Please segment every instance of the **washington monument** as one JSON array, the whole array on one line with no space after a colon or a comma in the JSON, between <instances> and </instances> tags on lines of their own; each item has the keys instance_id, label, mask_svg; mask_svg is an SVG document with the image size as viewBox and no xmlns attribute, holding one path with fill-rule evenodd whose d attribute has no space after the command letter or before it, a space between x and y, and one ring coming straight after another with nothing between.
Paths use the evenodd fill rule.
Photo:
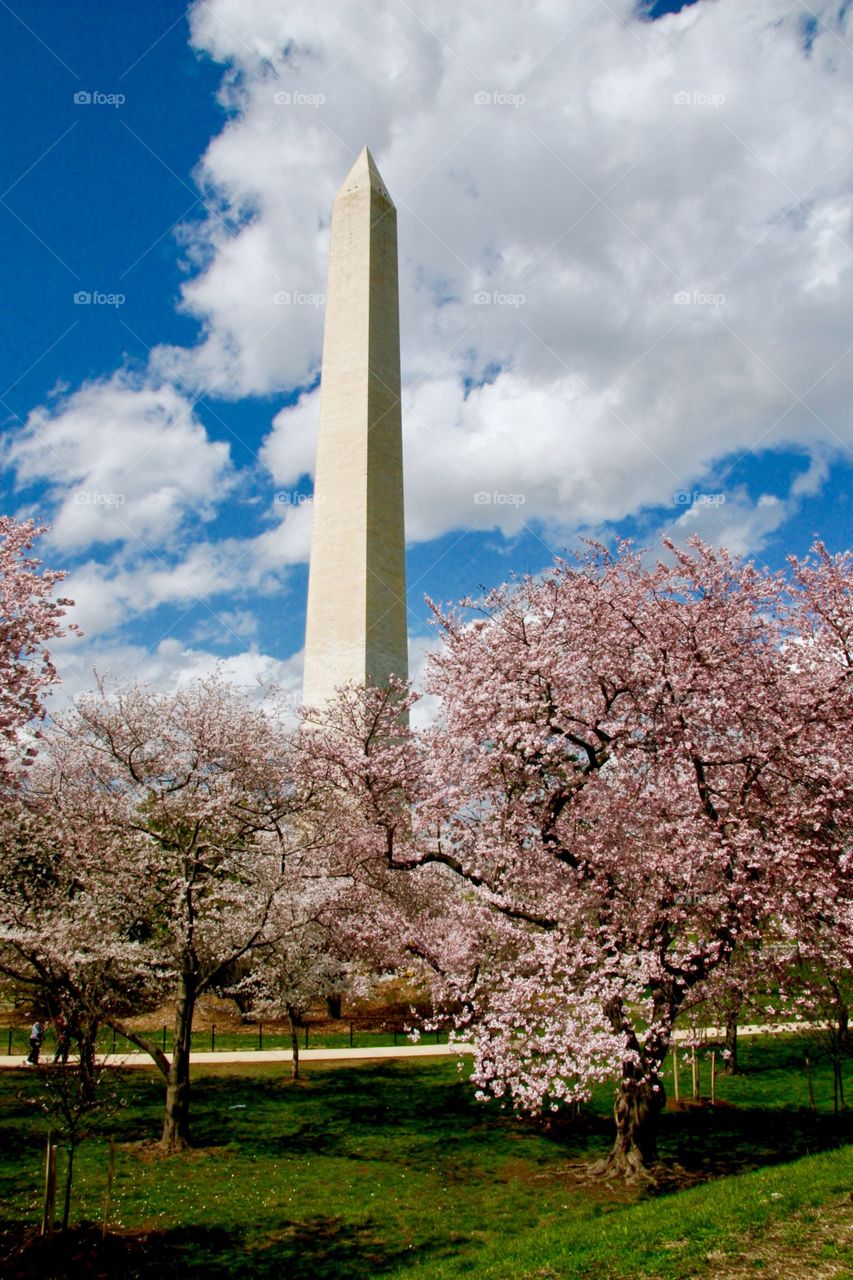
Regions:
<instances>
[{"instance_id":1,"label":"washington monument","mask_svg":"<svg viewBox=\"0 0 853 1280\"><path fill-rule=\"evenodd\" d=\"M333 203L320 396L320 408L307 610L303 699L306 705L322 707L333 698L336 687L351 682L386 685L392 675L407 679L407 632L401 420L396 211L368 149L363 148Z\"/></svg>"}]
</instances>

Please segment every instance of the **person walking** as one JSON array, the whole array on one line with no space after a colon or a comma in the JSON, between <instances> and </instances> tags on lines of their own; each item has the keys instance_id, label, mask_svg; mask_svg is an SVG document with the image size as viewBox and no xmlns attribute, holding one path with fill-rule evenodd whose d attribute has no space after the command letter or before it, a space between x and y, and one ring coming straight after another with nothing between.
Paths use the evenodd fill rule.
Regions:
<instances>
[{"instance_id":1,"label":"person walking","mask_svg":"<svg viewBox=\"0 0 853 1280\"><path fill-rule=\"evenodd\" d=\"M68 1025L66 1021L62 1015L58 1015L54 1021L56 1040L56 1047L53 1059L54 1064L61 1061L63 1064L67 1064L70 1044L70 1033Z\"/></svg>"},{"instance_id":2,"label":"person walking","mask_svg":"<svg viewBox=\"0 0 853 1280\"><path fill-rule=\"evenodd\" d=\"M40 1050L45 1034L44 1027L40 1020L36 1019L31 1029L29 1040L29 1054L26 1060L28 1064L34 1065L38 1064Z\"/></svg>"}]
</instances>

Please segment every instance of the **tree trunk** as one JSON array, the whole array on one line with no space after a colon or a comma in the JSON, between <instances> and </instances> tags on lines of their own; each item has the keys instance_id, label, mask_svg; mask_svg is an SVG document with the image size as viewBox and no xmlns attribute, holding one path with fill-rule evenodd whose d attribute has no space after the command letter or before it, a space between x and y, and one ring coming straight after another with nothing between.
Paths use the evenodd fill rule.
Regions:
<instances>
[{"instance_id":1,"label":"tree trunk","mask_svg":"<svg viewBox=\"0 0 853 1280\"><path fill-rule=\"evenodd\" d=\"M658 1117L665 1104L666 1097L663 1083L658 1075L649 1080L623 1080L617 1089L614 1106L614 1116L616 1127L616 1139L612 1150L595 1171L608 1178L621 1178L628 1182L654 1182L654 1167L658 1160L656 1140Z\"/></svg>"},{"instance_id":2,"label":"tree trunk","mask_svg":"<svg viewBox=\"0 0 853 1280\"><path fill-rule=\"evenodd\" d=\"M739 1009L727 1010L725 1024L725 1070L728 1075L738 1074L738 1061L737 1057L738 1043L738 1019Z\"/></svg>"},{"instance_id":3,"label":"tree trunk","mask_svg":"<svg viewBox=\"0 0 853 1280\"><path fill-rule=\"evenodd\" d=\"M293 1011L289 1006L287 1011L291 1037L292 1051L292 1064L291 1077L295 1080L299 1079L299 1048L298 1025Z\"/></svg>"},{"instance_id":4,"label":"tree trunk","mask_svg":"<svg viewBox=\"0 0 853 1280\"><path fill-rule=\"evenodd\" d=\"M165 1109L161 1145L168 1153L185 1148L189 1143L190 1061L191 1033L197 992L194 980L185 974L181 976L176 1004L173 1052L167 1077Z\"/></svg>"},{"instance_id":5,"label":"tree trunk","mask_svg":"<svg viewBox=\"0 0 853 1280\"><path fill-rule=\"evenodd\" d=\"M79 1061L79 1071L82 1095L86 1102L90 1104L94 1102L98 1083L99 1073L96 1059L99 1025L95 1023L81 1026L78 1035Z\"/></svg>"}]
</instances>

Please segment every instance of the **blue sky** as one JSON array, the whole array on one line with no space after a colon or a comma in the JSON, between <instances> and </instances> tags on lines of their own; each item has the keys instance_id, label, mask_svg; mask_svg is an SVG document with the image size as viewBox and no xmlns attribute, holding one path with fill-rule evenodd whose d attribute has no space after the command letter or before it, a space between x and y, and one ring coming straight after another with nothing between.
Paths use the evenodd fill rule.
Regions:
<instances>
[{"instance_id":1,"label":"blue sky","mask_svg":"<svg viewBox=\"0 0 853 1280\"><path fill-rule=\"evenodd\" d=\"M0 353L4 510L54 525L41 550L46 563L67 568L84 636L56 646L68 693L91 686L93 668L168 685L223 661L235 681L276 680L299 696L319 363L330 201L361 145L368 141L399 210L411 643L415 673L430 642L424 594L450 601L523 571L537 572L582 536L684 539L692 532L777 566L820 536L834 550L849 545L853 386L849 121L853 116L853 22L845 4L740 0L531 4L520 25L517 5L484 0L423 14L399 0L365 9L347 0L324 6L268 0L207 0L186 12L172 0L117 6L0 3L0 56L10 109L0 169L4 338Z\"/></svg>"}]
</instances>

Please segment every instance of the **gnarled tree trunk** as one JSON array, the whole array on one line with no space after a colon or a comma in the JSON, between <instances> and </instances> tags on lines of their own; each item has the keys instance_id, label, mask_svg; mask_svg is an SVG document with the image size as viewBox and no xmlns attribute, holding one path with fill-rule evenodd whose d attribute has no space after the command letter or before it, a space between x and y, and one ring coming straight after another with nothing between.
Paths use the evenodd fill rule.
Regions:
<instances>
[{"instance_id":1,"label":"gnarled tree trunk","mask_svg":"<svg viewBox=\"0 0 853 1280\"><path fill-rule=\"evenodd\" d=\"M655 1076L645 1079L623 1079L617 1089L614 1105L614 1117L616 1128L616 1138L611 1152L597 1168L597 1172L608 1178L620 1178L630 1182L654 1182L654 1167L658 1161L657 1142L657 1121L667 1099L661 1078Z\"/></svg>"},{"instance_id":2,"label":"gnarled tree trunk","mask_svg":"<svg viewBox=\"0 0 853 1280\"><path fill-rule=\"evenodd\" d=\"M631 1055L622 1065L622 1077L616 1091L614 1106L616 1139L609 1155L593 1171L607 1178L620 1178L628 1182L655 1182L654 1166L658 1163L657 1140L657 1122L667 1100L662 1077L662 1064L670 1044L672 1025L679 1008L670 990L656 992L653 1020L659 1030L648 1036L642 1048L621 999L615 998L605 1010L612 1027L626 1035L626 1047Z\"/></svg>"}]
</instances>

